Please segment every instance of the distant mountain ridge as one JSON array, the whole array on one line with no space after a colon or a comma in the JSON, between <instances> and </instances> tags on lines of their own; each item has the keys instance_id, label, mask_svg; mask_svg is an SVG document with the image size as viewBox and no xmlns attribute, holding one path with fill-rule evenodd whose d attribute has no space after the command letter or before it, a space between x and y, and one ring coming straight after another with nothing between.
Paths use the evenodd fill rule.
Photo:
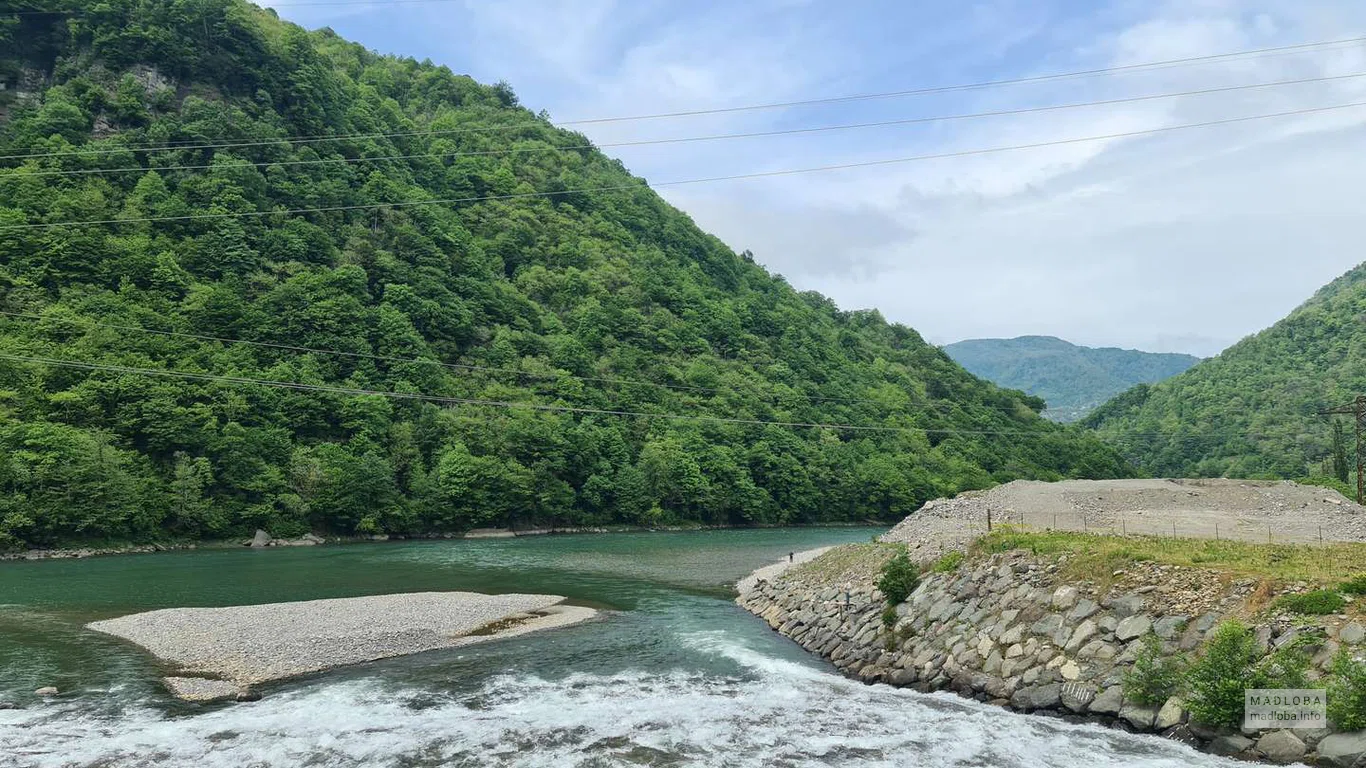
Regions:
<instances>
[{"instance_id":1,"label":"distant mountain ridge","mask_svg":"<svg viewBox=\"0 0 1366 768\"><path fill-rule=\"evenodd\" d=\"M1159 476L1201 476L1302 478L1335 475L1340 482L1347 479L1345 467L1351 457L1350 437L1334 445L1332 422L1318 411L1346 403L1366 391L1366 266L1364 262L1332 281L1280 321L1180 375L1156 385L1136 387L1097 409L1083 422L1111 440L1144 469ZM1350 418L1340 420L1350 434Z\"/></svg>"},{"instance_id":2,"label":"distant mountain ridge","mask_svg":"<svg viewBox=\"0 0 1366 768\"><path fill-rule=\"evenodd\" d=\"M1011 339L971 339L942 347L948 355L973 374L997 384L1043 398L1049 404L1045 416L1061 422L1075 421L1116 395L1138 384L1152 384L1183 372L1200 361L1199 357L1174 353L1155 353L1109 347L1101 348L1083 347L1052 336L1023 336Z\"/></svg>"}]
</instances>

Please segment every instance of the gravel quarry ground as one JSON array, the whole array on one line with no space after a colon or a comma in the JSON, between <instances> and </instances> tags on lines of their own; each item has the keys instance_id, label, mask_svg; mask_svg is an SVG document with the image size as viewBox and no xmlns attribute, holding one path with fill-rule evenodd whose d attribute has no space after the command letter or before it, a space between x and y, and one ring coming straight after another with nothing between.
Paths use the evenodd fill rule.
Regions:
<instances>
[{"instance_id":1,"label":"gravel quarry ground","mask_svg":"<svg viewBox=\"0 0 1366 768\"><path fill-rule=\"evenodd\" d=\"M1056 482L1016 481L985 491L966 492L954 498L930 501L880 538L884 541L908 543L916 560L932 560L953 549L961 549L987 530L988 512L993 524L1010 524L1029 530L1060 530L1238 540L1281 543L1354 542L1366 541L1366 509L1330 489L1285 482L1214 479L1175 480L1142 479L1134 480L1073 480Z\"/></svg>"},{"instance_id":2,"label":"gravel quarry ground","mask_svg":"<svg viewBox=\"0 0 1366 768\"><path fill-rule=\"evenodd\" d=\"M167 678L168 689L185 699L204 700L229 696L251 685L378 659L466 645L574 623L594 616L594 609L562 605L561 596L521 594L489 595L465 592L431 592L213 608L176 608L140 613L92 623L87 628L131 641L178 669L178 677Z\"/></svg>"}]
</instances>

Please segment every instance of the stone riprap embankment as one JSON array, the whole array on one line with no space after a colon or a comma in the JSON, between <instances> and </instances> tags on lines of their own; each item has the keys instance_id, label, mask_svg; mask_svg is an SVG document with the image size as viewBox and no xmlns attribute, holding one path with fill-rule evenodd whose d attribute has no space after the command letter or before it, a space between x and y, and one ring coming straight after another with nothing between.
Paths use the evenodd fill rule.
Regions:
<instances>
[{"instance_id":1,"label":"stone riprap embankment","mask_svg":"<svg viewBox=\"0 0 1366 768\"><path fill-rule=\"evenodd\" d=\"M1348 766L1366 751L1366 736L1302 730L1242 732L1204 728L1192 722L1178 697L1152 708L1126 701L1120 681L1140 650L1140 639L1154 632L1168 653L1196 651L1210 630L1229 617L1247 617L1258 596L1254 581L1223 578L1213 571L1147 563L1135 566L1132 573L1106 574L1109 587L1064 578L1066 561L1013 552L972 560L950 573L926 573L909 599L896 608L897 621L890 629L883 623L884 598L865 573L850 579L847 572L821 576L818 568L801 567L743 592L736 601L781 633L857 679L930 691L948 691L1015 710L1095 721L1132 731L1160 734L1215 753L1283 763L1318 759L1320 764ZM1298 637L1310 637L1314 676L1320 675L1341 645L1357 645L1366 639L1366 628L1340 617L1273 617L1255 625L1262 649L1280 647Z\"/></svg>"},{"instance_id":2,"label":"stone riprap embankment","mask_svg":"<svg viewBox=\"0 0 1366 768\"><path fill-rule=\"evenodd\" d=\"M172 693L190 700L211 700L235 696L250 698L249 686L352 664L445 648L451 648L574 623L594 616L594 609L562 605L563 596L520 594L490 595L462 592L401 594L216 608L172 608L89 623L88 628L134 642L180 671L165 681Z\"/></svg>"}]
</instances>

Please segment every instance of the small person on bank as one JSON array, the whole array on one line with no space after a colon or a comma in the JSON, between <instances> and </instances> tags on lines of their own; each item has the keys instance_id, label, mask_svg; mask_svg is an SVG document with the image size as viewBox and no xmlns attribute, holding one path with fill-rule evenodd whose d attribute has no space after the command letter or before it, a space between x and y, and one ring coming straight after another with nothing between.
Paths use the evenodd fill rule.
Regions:
<instances>
[{"instance_id":1,"label":"small person on bank","mask_svg":"<svg viewBox=\"0 0 1366 768\"><path fill-rule=\"evenodd\" d=\"M789 561L790 563L794 562L794 554L793 552L789 552Z\"/></svg>"}]
</instances>

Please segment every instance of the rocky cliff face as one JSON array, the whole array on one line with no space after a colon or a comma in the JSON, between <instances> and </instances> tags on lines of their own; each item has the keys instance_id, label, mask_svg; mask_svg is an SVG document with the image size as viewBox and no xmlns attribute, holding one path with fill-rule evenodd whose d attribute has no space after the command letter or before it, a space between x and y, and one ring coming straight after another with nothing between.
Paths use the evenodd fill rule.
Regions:
<instances>
[{"instance_id":1,"label":"rocky cliff face","mask_svg":"<svg viewBox=\"0 0 1366 768\"><path fill-rule=\"evenodd\" d=\"M1137 655L1142 637L1155 632L1169 653L1200 648L1208 632L1226 618L1250 616L1258 599L1252 580L1228 580L1209 570L1142 564L1128 573L1104 574L1107 585L1063 579L1066 562L1016 552L997 555L964 565L952 573L927 573L908 600L896 607L896 622L889 628L883 620L884 599L868 579L813 579L798 572L760 583L737 599L739 603L809 651L826 658L845 673L868 682L913 687L922 691L946 690L1020 711L1095 721L1133 731L1160 734L1215 753L1278 762L1319 759L1325 765L1351 765L1366 749L1366 740L1358 735L1299 730L1238 732L1205 728L1191 722L1181 701L1174 697L1159 707L1141 707L1125 699L1120 680ZM1366 634L1361 625L1330 617L1322 622L1275 619L1256 625L1264 651L1303 636L1313 637L1314 676L1328 665L1341 643L1361 643Z\"/></svg>"}]
</instances>

